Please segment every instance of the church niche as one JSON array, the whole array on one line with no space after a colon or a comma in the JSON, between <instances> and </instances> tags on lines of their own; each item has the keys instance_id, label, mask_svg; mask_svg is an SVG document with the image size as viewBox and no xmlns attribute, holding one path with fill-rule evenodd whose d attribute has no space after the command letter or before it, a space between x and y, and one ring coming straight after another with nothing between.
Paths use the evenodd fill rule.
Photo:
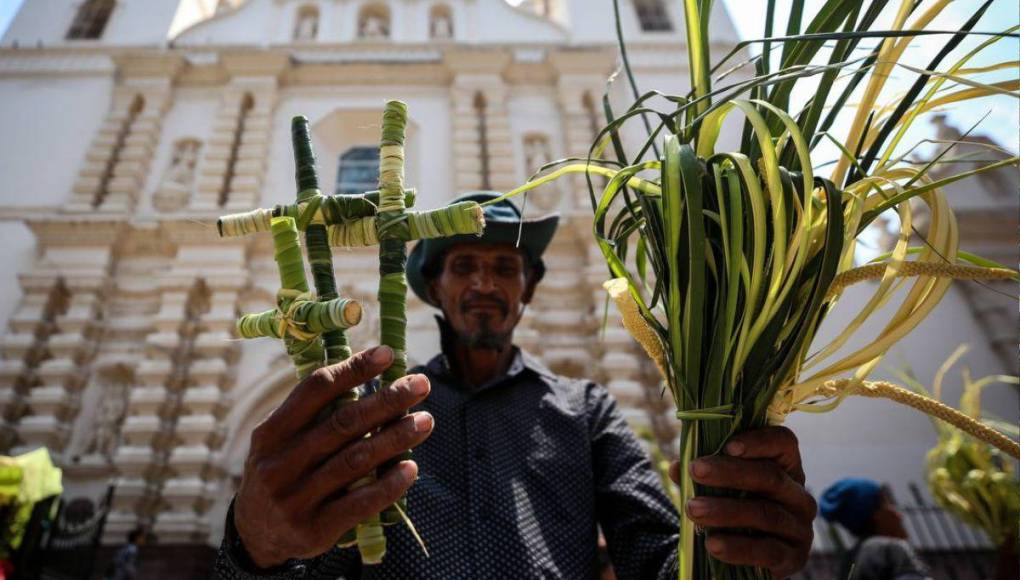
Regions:
<instances>
[{"instance_id":1,"label":"church niche","mask_svg":"<svg viewBox=\"0 0 1020 580\"><path fill-rule=\"evenodd\" d=\"M429 31L431 39L441 41L452 40L454 36L454 21L452 13L449 6L440 4L432 7L430 11L430 16Z\"/></svg>"},{"instance_id":2,"label":"church niche","mask_svg":"<svg viewBox=\"0 0 1020 580\"><path fill-rule=\"evenodd\" d=\"M317 39L319 26L319 11L317 7L309 5L305 5L298 10L293 35L294 41L313 41Z\"/></svg>"},{"instance_id":3,"label":"church niche","mask_svg":"<svg viewBox=\"0 0 1020 580\"><path fill-rule=\"evenodd\" d=\"M545 165L553 161L552 152L549 137L541 133L530 133L524 136L522 145L525 165L525 175L529 177ZM552 210L559 204L562 192L556 184L549 184L537 189L534 195L530 196L529 203L533 202L539 208L545 210Z\"/></svg>"},{"instance_id":4,"label":"church niche","mask_svg":"<svg viewBox=\"0 0 1020 580\"><path fill-rule=\"evenodd\" d=\"M387 6L379 4L372 4L363 6L359 14L358 23L358 38L368 40L376 40L389 39L391 32L391 25L390 12Z\"/></svg>"},{"instance_id":5,"label":"church niche","mask_svg":"<svg viewBox=\"0 0 1020 580\"><path fill-rule=\"evenodd\" d=\"M86 390L70 450L72 460L76 463L109 464L120 442L120 432L126 413L130 388L134 381L134 371L120 363L100 370L94 375Z\"/></svg>"},{"instance_id":6,"label":"church niche","mask_svg":"<svg viewBox=\"0 0 1020 580\"><path fill-rule=\"evenodd\" d=\"M184 138L175 142L171 160L153 197L153 204L156 209L162 212L170 212L179 210L185 207L189 200L199 154L202 145L199 140L192 138Z\"/></svg>"}]
</instances>

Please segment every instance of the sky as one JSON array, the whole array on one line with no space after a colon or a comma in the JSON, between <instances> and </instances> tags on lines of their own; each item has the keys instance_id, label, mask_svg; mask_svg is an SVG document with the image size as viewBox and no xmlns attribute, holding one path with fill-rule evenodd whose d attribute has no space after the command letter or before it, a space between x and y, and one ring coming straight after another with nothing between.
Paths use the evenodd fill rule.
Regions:
<instances>
[{"instance_id":1,"label":"sky","mask_svg":"<svg viewBox=\"0 0 1020 580\"><path fill-rule=\"evenodd\" d=\"M0 37L6 31L11 21L24 0L0 0Z\"/></svg>"},{"instance_id":2,"label":"sky","mask_svg":"<svg viewBox=\"0 0 1020 580\"><path fill-rule=\"evenodd\" d=\"M1020 149L1020 102L1010 97L994 97L963 103L945 111L951 124L966 130L988 114L975 130L973 134L987 134L1014 153ZM764 31L766 4L765 0L723 0L740 36L745 39L762 38ZM976 56L969 64L975 66L1003 62L1014 62L1014 66L1003 72L975 77L983 82L1016 79L1020 70L1020 42L1016 39L1003 39ZM1020 25L1020 3L1015 0L995 0L976 27L975 31L996 32L1012 26ZM979 0L955 0L949 4L938 18L926 28L932 30L955 30L970 17L983 2ZM948 36L934 36L916 39L904 54L905 62L918 68L924 68L946 40ZM906 90L916 78L916 74L901 68L895 71L887 88L883 92L887 101ZM944 70L956 60L953 55L961 56L987 38L974 36L966 39L939 67ZM892 14L901 2L892 0L875 27L888 27ZM824 0L805 0L805 21L824 4ZM926 137L929 124L922 121L910 136L915 140ZM784 23L789 10L790 0L780 0L776 3ZM921 7L932 5L932 1L926 0Z\"/></svg>"}]
</instances>

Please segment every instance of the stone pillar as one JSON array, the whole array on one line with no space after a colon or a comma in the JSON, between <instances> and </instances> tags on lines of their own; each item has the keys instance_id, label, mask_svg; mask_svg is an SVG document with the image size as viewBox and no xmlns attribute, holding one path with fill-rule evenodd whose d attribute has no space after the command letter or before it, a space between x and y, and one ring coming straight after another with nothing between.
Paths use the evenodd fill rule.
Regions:
<instances>
[{"instance_id":1,"label":"stone pillar","mask_svg":"<svg viewBox=\"0 0 1020 580\"><path fill-rule=\"evenodd\" d=\"M8 332L0 340L0 450L6 453L15 445L17 437L15 427L25 410L25 395L36 379L36 370L43 359L49 337L55 330L53 322L56 315L67 307L66 291L60 278L52 275L22 274L19 278L22 294L19 304L8 322Z\"/></svg>"},{"instance_id":2,"label":"stone pillar","mask_svg":"<svg viewBox=\"0 0 1020 580\"><path fill-rule=\"evenodd\" d=\"M144 100L144 107L129 126L116 162L113 166L105 197L97 209L104 211L123 212L131 212L135 207L147 180L150 165L160 138L163 117L171 101L171 88L167 82L137 86L138 93ZM135 85L128 85L124 90L135 90Z\"/></svg>"},{"instance_id":3,"label":"stone pillar","mask_svg":"<svg viewBox=\"0 0 1020 580\"><path fill-rule=\"evenodd\" d=\"M25 398L28 414L18 423L17 430L21 445L12 451L16 454L45 445L53 453L59 453L66 443L77 409L81 388L86 384L88 372L85 365L94 353L101 315L100 311L106 280L102 275L93 277L66 279L69 299L67 310L55 318L55 332L48 337L47 348L51 357L41 363L36 370L38 385L30 389Z\"/></svg>"},{"instance_id":4,"label":"stone pillar","mask_svg":"<svg viewBox=\"0 0 1020 580\"><path fill-rule=\"evenodd\" d=\"M505 191L515 186L515 168L513 143L506 103L507 89L501 73L511 59L508 54L486 51L464 52L448 51L445 56L446 62L453 72L451 91L453 111L453 143L455 186L458 192L481 189L487 185L489 189ZM476 103L479 96L484 102L484 132ZM487 184L483 175L486 165L488 174ZM480 139L483 131L485 136L485 147Z\"/></svg>"},{"instance_id":5,"label":"stone pillar","mask_svg":"<svg viewBox=\"0 0 1020 580\"><path fill-rule=\"evenodd\" d=\"M161 506L155 520L155 531L164 543L189 543L205 541L210 531L206 513L217 494L222 478L216 453L224 437L221 421L225 413L225 392L231 385L239 344L233 341L240 291L248 285L244 241L226 242L209 238L206 245L186 245L179 248L175 269L178 275L203 280L205 310L190 332L181 335L188 343L179 349L179 373L182 378L174 393L177 403L172 411L174 426L167 441L165 476L160 494ZM191 234L183 231L170 234L198 242Z\"/></svg>"},{"instance_id":6,"label":"stone pillar","mask_svg":"<svg viewBox=\"0 0 1020 580\"><path fill-rule=\"evenodd\" d=\"M72 190L72 196L66 207L69 211L86 212L97 210L108 212L132 212L145 185L150 164L160 136L162 119L171 102L173 85L177 74L183 66L183 58L175 55L140 55L114 57L120 81L114 90L111 109L86 153L86 159Z\"/></svg>"},{"instance_id":7,"label":"stone pillar","mask_svg":"<svg viewBox=\"0 0 1020 580\"><path fill-rule=\"evenodd\" d=\"M209 533L209 525L204 515L214 498L222 479L215 451L224 436L220 422L224 414L224 391L229 387L237 352L237 344L231 342L236 316L239 287L240 278L212 290L210 311L202 319L201 330L195 337L192 347L193 361L189 367L187 385L182 392L174 439L167 464L172 476L164 483L162 498L169 508L157 516L155 527L158 534L168 543L204 541Z\"/></svg>"},{"instance_id":8,"label":"stone pillar","mask_svg":"<svg viewBox=\"0 0 1020 580\"><path fill-rule=\"evenodd\" d=\"M206 210L223 208L228 211L241 211L256 207L260 193L268 152L271 130L271 113L275 105L276 91L275 83L266 83L261 86L235 82L230 85L223 95L212 133L205 151L205 160L197 180L195 197L192 204L193 209Z\"/></svg>"},{"instance_id":9,"label":"stone pillar","mask_svg":"<svg viewBox=\"0 0 1020 580\"><path fill-rule=\"evenodd\" d=\"M586 157L597 133L605 124L601 99L605 89L605 80L615 63L615 54L605 53L598 54L569 52L555 52L549 55L549 61L557 73L556 89L558 102L562 114L565 150L565 157ZM588 186L583 173L569 177L571 195L568 207L584 215L592 215ZM599 177L592 182L597 186L605 181Z\"/></svg>"},{"instance_id":10,"label":"stone pillar","mask_svg":"<svg viewBox=\"0 0 1020 580\"><path fill-rule=\"evenodd\" d=\"M125 418L121 428L121 443L112 459L119 474L113 499L113 506L104 531L105 541L116 541L145 520L156 507L157 478L159 474L159 459L165 445L161 437L165 430L163 413L171 399L171 387L178 371L174 354L178 353L180 342L180 326L187 317L188 295L194 280L185 278L167 276L159 281L160 307L153 320L153 332L145 338L145 358L139 362L136 372L136 384L129 394Z\"/></svg>"},{"instance_id":11,"label":"stone pillar","mask_svg":"<svg viewBox=\"0 0 1020 580\"><path fill-rule=\"evenodd\" d=\"M248 211L258 206L267 162L272 130L272 115L278 99L278 75L289 63L287 57L252 54L228 54L223 55L221 59L231 78L224 88L220 107L211 136L204 150L204 160L196 180L195 194L190 207L196 210L222 210L226 212Z\"/></svg>"},{"instance_id":12,"label":"stone pillar","mask_svg":"<svg viewBox=\"0 0 1020 580\"><path fill-rule=\"evenodd\" d=\"M553 370L570 376L599 379L593 375L597 374L598 334L598 320L592 316L593 306L586 287L578 282L578 241L588 239L578 237L578 231L569 224L561 221L561 226L543 257L547 272L529 308L528 321L528 332L522 336L521 345L539 356L543 362ZM587 231L581 231L582 235L591 236Z\"/></svg>"}]
</instances>

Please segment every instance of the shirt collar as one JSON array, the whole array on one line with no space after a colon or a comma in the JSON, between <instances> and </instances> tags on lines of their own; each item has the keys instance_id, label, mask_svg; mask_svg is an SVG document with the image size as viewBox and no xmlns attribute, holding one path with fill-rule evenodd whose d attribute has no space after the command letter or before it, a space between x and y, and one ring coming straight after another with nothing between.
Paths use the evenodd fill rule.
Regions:
<instances>
[{"instance_id":1,"label":"shirt collar","mask_svg":"<svg viewBox=\"0 0 1020 580\"><path fill-rule=\"evenodd\" d=\"M548 380L554 380L556 375L539 361L537 357L514 346L514 355L508 371L502 376L496 378L475 390L475 392L483 391L516 378L526 372L532 373ZM460 382L453 373L449 360L445 354L441 353L429 360L425 367L430 374L447 378L453 385L460 386Z\"/></svg>"}]
</instances>

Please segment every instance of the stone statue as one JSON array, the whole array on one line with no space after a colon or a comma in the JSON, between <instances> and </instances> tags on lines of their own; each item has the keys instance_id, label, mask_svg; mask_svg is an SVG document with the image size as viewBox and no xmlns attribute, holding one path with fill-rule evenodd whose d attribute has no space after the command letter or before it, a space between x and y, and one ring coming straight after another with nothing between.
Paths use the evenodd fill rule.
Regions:
<instances>
[{"instance_id":1,"label":"stone statue","mask_svg":"<svg viewBox=\"0 0 1020 580\"><path fill-rule=\"evenodd\" d=\"M121 424L125 415L127 400L127 385L120 381L111 381L111 384L104 386L102 401L94 423L93 434L90 442L85 448L85 454L98 454L110 459L115 451L118 443Z\"/></svg>"},{"instance_id":2,"label":"stone statue","mask_svg":"<svg viewBox=\"0 0 1020 580\"><path fill-rule=\"evenodd\" d=\"M363 19L360 32L360 37L368 39L383 39L389 37L389 25L387 19L378 14L368 14Z\"/></svg>"},{"instance_id":3,"label":"stone statue","mask_svg":"<svg viewBox=\"0 0 1020 580\"><path fill-rule=\"evenodd\" d=\"M539 137L530 137L525 139L524 148L526 171L529 175L535 172L541 167L551 161L551 154L549 150L549 145L546 139Z\"/></svg>"},{"instance_id":4,"label":"stone statue","mask_svg":"<svg viewBox=\"0 0 1020 580\"><path fill-rule=\"evenodd\" d=\"M433 16L431 35L433 39L440 40L450 40L453 36L453 29L451 19L449 15L440 13Z\"/></svg>"},{"instance_id":5,"label":"stone statue","mask_svg":"<svg viewBox=\"0 0 1020 580\"><path fill-rule=\"evenodd\" d=\"M295 40L313 40L317 38L318 20L318 16L315 12L306 11L301 14L294 35Z\"/></svg>"},{"instance_id":6,"label":"stone statue","mask_svg":"<svg viewBox=\"0 0 1020 580\"><path fill-rule=\"evenodd\" d=\"M176 183L185 186L190 186L193 180L200 146L198 141L189 139L181 141L176 144L171 164L163 180Z\"/></svg>"},{"instance_id":7,"label":"stone statue","mask_svg":"<svg viewBox=\"0 0 1020 580\"><path fill-rule=\"evenodd\" d=\"M181 209L187 204L201 146L199 141L192 139L186 139L176 142L171 162L164 175L161 183L153 198L153 204L159 211L175 211Z\"/></svg>"},{"instance_id":8,"label":"stone statue","mask_svg":"<svg viewBox=\"0 0 1020 580\"><path fill-rule=\"evenodd\" d=\"M528 178L546 164L552 161L552 156L548 140L542 136L530 136L525 138L524 143L525 171ZM559 204L562 192L557 184L550 184L536 190L534 195L530 196L529 203L533 203L542 210L551 210Z\"/></svg>"}]
</instances>

